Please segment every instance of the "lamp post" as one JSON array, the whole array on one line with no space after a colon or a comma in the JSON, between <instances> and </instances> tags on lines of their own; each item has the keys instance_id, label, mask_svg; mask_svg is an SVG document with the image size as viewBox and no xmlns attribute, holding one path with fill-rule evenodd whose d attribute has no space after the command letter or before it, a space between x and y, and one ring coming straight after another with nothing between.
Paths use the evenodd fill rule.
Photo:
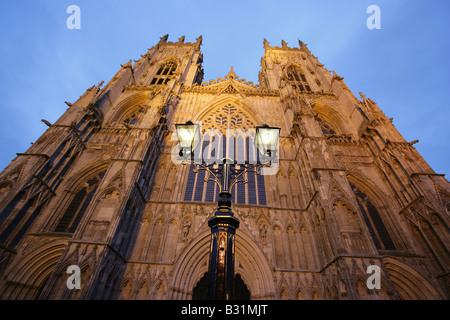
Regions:
<instances>
[{"instance_id":1,"label":"lamp post","mask_svg":"<svg viewBox=\"0 0 450 320\"><path fill-rule=\"evenodd\" d=\"M244 173L252 171L260 175L260 168L264 166L270 166L276 158L276 154L280 128L270 127L266 125L256 127L256 146L261 154L261 160L255 164L246 166L235 164L233 160L228 158L222 158L221 171L218 164L206 164L199 162L194 162L194 151L201 140L199 126L189 121L184 124L176 124L176 129L179 141L179 155L183 164L192 164L197 166L194 172L201 170L206 170L209 174L205 181L213 181L220 187L218 206L213 216L208 221L208 225L211 229L211 234L208 272L209 276L208 289L208 299L215 300L229 300L233 299L235 243L235 233L239 226L239 221L234 215L231 208L231 191L234 185L240 182L247 182L242 179Z\"/></svg>"}]
</instances>

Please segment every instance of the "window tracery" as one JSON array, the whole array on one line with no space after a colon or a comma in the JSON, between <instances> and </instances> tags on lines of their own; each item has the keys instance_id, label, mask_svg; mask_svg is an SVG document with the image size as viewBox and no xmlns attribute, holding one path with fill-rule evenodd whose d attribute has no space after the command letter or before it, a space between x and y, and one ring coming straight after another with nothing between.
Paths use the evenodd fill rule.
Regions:
<instances>
[{"instance_id":1,"label":"window tracery","mask_svg":"<svg viewBox=\"0 0 450 320\"><path fill-rule=\"evenodd\" d=\"M127 125L134 125L137 121L138 116L140 112L139 111L135 111L133 112L125 117L125 118L122 122Z\"/></svg>"},{"instance_id":2,"label":"window tracery","mask_svg":"<svg viewBox=\"0 0 450 320\"><path fill-rule=\"evenodd\" d=\"M160 67L152 80L150 84L154 84L158 85L165 84L172 78L177 67L177 65L173 62L167 62Z\"/></svg>"},{"instance_id":3,"label":"window tracery","mask_svg":"<svg viewBox=\"0 0 450 320\"><path fill-rule=\"evenodd\" d=\"M290 66L287 70L288 83L293 87L293 89L301 91L311 92L311 89L307 81L305 76L298 67L292 66Z\"/></svg>"},{"instance_id":4,"label":"window tracery","mask_svg":"<svg viewBox=\"0 0 450 320\"><path fill-rule=\"evenodd\" d=\"M217 109L207 116L205 118L202 122L202 127L203 131L210 129L215 129L219 130L224 134L227 129L236 129L247 130L255 127L255 124L246 113L241 110L238 110L238 108L230 103Z\"/></svg>"},{"instance_id":5,"label":"window tracery","mask_svg":"<svg viewBox=\"0 0 450 320\"><path fill-rule=\"evenodd\" d=\"M336 132L332 127L331 129L330 125L320 118L318 116L317 121L318 121L320 126L322 130L322 133L326 135L332 134L336 134Z\"/></svg>"},{"instance_id":6,"label":"window tracery","mask_svg":"<svg viewBox=\"0 0 450 320\"><path fill-rule=\"evenodd\" d=\"M82 187L75 195L71 201L69 205L60 219L54 230L56 232L63 232L74 233L82 217L93 197L105 173L104 171L93 178L84 183Z\"/></svg>"}]
</instances>

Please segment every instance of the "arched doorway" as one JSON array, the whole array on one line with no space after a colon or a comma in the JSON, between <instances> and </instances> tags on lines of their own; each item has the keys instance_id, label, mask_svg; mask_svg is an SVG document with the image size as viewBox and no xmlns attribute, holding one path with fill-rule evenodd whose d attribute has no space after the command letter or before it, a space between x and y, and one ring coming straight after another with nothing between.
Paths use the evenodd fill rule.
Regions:
<instances>
[{"instance_id":1,"label":"arched doorway","mask_svg":"<svg viewBox=\"0 0 450 320\"><path fill-rule=\"evenodd\" d=\"M251 293L242 278L238 273L234 280L234 300L250 300ZM193 290L192 300L208 300L208 275L206 272L196 285Z\"/></svg>"},{"instance_id":2,"label":"arched doorway","mask_svg":"<svg viewBox=\"0 0 450 320\"><path fill-rule=\"evenodd\" d=\"M243 228L236 233L235 252L235 275L240 275L240 279L235 286L239 287L241 280L245 280L245 284L251 294L252 299L273 299L275 291L273 275L268 261L265 255L258 246ZM208 267L210 243L210 229L205 225L204 231L197 236L179 255L174 266L173 277L171 281L171 291L168 296L169 299L177 300L190 299L194 298L194 288L201 283L202 279L208 271ZM196 290L200 290L201 286Z\"/></svg>"}]
</instances>

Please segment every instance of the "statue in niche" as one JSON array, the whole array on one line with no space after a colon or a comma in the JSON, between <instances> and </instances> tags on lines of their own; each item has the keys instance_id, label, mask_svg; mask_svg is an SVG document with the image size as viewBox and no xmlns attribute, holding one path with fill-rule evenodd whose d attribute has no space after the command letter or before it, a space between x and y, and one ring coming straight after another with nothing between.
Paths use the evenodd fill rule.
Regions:
<instances>
[{"instance_id":1,"label":"statue in niche","mask_svg":"<svg viewBox=\"0 0 450 320\"><path fill-rule=\"evenodd\" d=\"M259 229L261 242L264 244L266 244L267 236L267 229L264 223L261 224Z\"/></svg>"},{"instance_id":2,"label":"statue in niche","mask_svg":"<svg viewBox=\"0 0 450 320\"><path fill-rule=\"evenodd\" d=\"M190 231L191 223L189 219L186 219L186 220L183 226L183 235L184 239L187 239L188 235Z\"/></svg>"}]
</instances>

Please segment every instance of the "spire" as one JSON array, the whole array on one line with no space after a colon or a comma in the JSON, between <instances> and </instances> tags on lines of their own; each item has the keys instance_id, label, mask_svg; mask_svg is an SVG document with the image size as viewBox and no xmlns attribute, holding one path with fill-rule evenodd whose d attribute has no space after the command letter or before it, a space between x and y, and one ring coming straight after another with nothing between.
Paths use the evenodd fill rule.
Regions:
<instances>
[{"instance_id":1,"label":"spire","mask_svg":"<svg viewBox=\"0 0 450 320\"><path fill-rule=\"evenodd\" d=\"M184 43L185 39L185 38L184 34L182 37L178 38L178 43Z\"/></svg>"},{"instance_id":2,"label":"spire","mask_svg":"<svg viewBox=\"0 0 450 320\"><path fill-rule=\"evenodd\" d=\"M269 47L269 43L266 38L264 38L263 43L263 45L265 49Z\"/></svg>"}]
</instances>

